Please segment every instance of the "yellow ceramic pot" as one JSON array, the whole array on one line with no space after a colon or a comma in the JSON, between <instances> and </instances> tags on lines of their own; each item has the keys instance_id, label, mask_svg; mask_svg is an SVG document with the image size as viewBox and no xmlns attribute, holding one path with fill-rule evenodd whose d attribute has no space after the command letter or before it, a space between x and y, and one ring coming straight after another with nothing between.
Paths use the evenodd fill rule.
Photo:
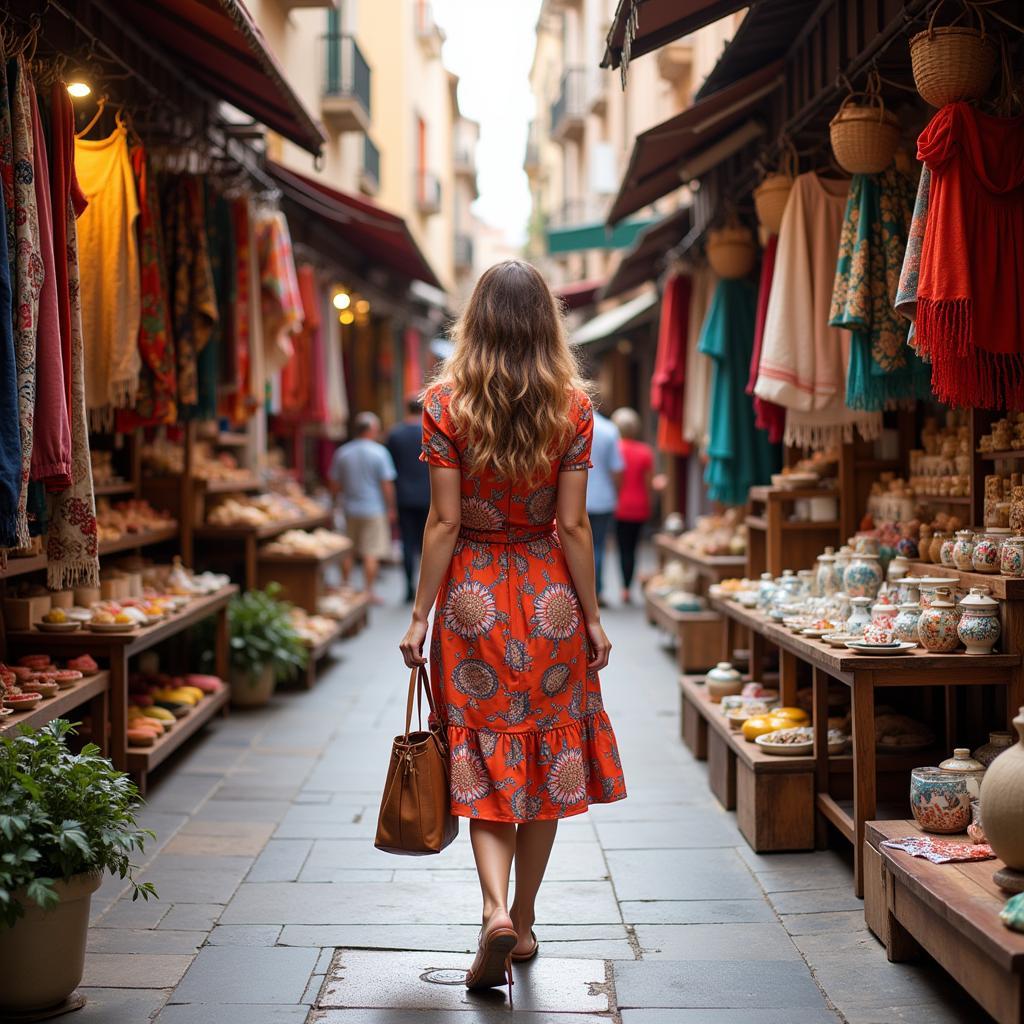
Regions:
<instances>
[{"instance_id":1,"label":"yellow ceramic pot","mask_svg":"<svg viewBox=\"0 0 1024 1024\"><path fill-rule=\"evenodd\" d=\"M746 741L753 742L759 736L782 729L793 727L795 723L790 719L777 717L773 714L765 716L756 716L749 718L743 723L742 732Z\"/></svg>"},{"instance_id":2,"label":"yellow ceramic pot","mask_svg":"<svg viewBox=\"0 0 1024 1024\"><path fill-rule=\"evenodd\" d=\"M771 710L771 717L785 719L793 723L794 726L800 726L808 724L810 720L808 713L801 708L797 707L782 707Z\"/></svg>"}]
</instances>

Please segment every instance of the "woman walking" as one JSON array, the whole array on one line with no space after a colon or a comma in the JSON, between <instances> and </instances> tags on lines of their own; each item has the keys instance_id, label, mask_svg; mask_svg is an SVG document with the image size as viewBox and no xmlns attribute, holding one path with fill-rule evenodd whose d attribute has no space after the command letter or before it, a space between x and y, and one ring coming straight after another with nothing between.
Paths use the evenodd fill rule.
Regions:
<instances>
[{"instance_id":1,"label":"woman walking","mask_svg":"<svg viewBox=\"0 0 1024 1024\"><path fill-rule=\"evenodd\" d=\"M555 300L539 272L527 263L511 259L484 272L453 332L456 347L439 380L425 393L423 450L431 475L431 505L424 536L421 570L410 626L400 645L407 666L422 665L428 613L437 600L430 650L431 684L451 743L451 812L467 819L484 901L479 948L465 982L471 990L511 983L511 963L536 956L535 903L560 819L586 811L591 803L615 801L626 795L614 733L602 703L598 672L607 665L611 646L602 628L596 595L592 539L585 504L593 421L593 406L579 377ZM512 862L516 869L515 901L507 903Z\"/></svg>"},{"instance_id":2,"label":"woman walking","mask_svg":"<svg viewBox=\"0 0 1024 1024\"><path fill-rule=\"evenodd\" d=\"M616 524L616 538L622 578L622 603L631 603L631 588L635 571L637 550L642 531L651 514L650 494L652 489L654 458L652 447L640 440L642 425L637 411L627 407L616 409L611 418L620 433L620 447L624 465L615 516Z\"/></svg>"}]
</instances>

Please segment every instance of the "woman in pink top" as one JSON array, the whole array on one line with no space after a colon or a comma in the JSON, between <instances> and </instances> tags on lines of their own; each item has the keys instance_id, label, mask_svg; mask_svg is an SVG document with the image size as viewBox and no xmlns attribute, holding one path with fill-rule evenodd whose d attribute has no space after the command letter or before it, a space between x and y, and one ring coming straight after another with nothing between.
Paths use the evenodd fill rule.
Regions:
<instances>
[{"instance_id":1,"label":"woman in pink top","mask_svg":"<svg viewBox=\"0 0 1024 1024\"><path fill-rule=\"evenodd\" d=\"M639 440L642 425L639 415L633 409L624 407L615 411L611 418L620 431L620 444L624 466L615 517L618 549L623 583L622 603L631 603L631 587L635 569L637 549L643 526L651 516L651 495L654 464L653 450L649 445Z\"/></svg>"}]
</instances>

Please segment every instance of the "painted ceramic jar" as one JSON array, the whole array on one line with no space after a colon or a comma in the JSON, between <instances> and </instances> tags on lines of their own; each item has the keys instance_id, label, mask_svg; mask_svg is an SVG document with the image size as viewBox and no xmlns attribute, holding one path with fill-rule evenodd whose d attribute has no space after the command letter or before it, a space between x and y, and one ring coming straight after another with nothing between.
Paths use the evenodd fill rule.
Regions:
<instances>
[{"instance_id":1,"label":"painted ceramic jar","mask_svg":"<svg viewBox=\"0 0 1024 1024\"><path fill-rule=\"evenodd\" d=\"M871 616L870 612L871 598L864 596L850 598L850 613L846 621L845 632L852 636L860 636L871 623Z\"/></svg>"},{"instance_id":2,"label":"painted ceramic jar","mask_svg":"<svg viewBox=\"0 0 1024 1024\"><path fill-rule=\"evenodd\" d=\"M913 537L905 536L900 538L897 544L897 553L907 559L912 560L917 560L920 556L920 548L918 542Z\"/></svg>"},{"instance_id":3,"label":"painted ceramic jar","mask_svg":"<svg viewBox=\"0 0 1024 1024\"><path fill-rule=\"evenodd\" d=\"M928 607L922 609L918 622L918 634L921 645L927 650L934 653L946 653L954 651L959 646L959 638L957 634L957 617L954 604L951 598L951 593L948 589L936 588Z\"/></svg>"},{"instance_id":4,"label":"painted ceramic jar","mask_svg":"<svg viewBox=\"0 0 1024 1024\"><path fill-rule=\"evenodd\" d=\"M1013 746L1017 734L1006 731L994 731L989 733L989 738L988 742L974 751L973 757L985 767L989 767L995 759L1006 750Z\"/></svg>"},{"instance_id":5,"label":"painted ceramic jar","mask_svg":"<svg viewBox=\"0 0 1024 1024\"><path fill-rule=\"evenodd\" d=\"M872 623L878 625L891 629L899 610L897 606L883 596L873 604L871 611Z\"/></svg>"},{"instance_id":6,"label":"painted ceramic jar","mask_svg":"<svg viewBox=\"0 0 1024 1024\"><path fill-rule=\"evenodd\" d=\"M981 790L981 801L985 832L994 852L1011 870L1024 871L1024 707L1012 722L1020 740L999 756L986 771Z\"/></svg>"},{"instance_id":7,"label":"painted ceramic jar","mask_svg":"<svg viewBox=\"0 0 1024 1024\"><path fill-rule=\"evenodd\" d=\"M844 572L844 589L852 598L863 597L872 598L876 597L883 580L883 575L877 554L856 554Z\"/></svg>"},{"instance_id":8,"label":"painted ceramic jar","mask_svg":"<svg viewBox=\"0 0 1024 1024\"><path fill-rule=\"evenodd\" d=\"M894 638L894 630L890 624L882 622L872 621L865 628L862 635L864 643L881 645L893 643Z\"/></svg>"},{"instance_id":9,"label":"painted ceramic jar","mask_svg":"<svg viewBox=\"0 0 1024 1024\"><path fill-rule=\"evenodd\" d=\"M965 571L971 571L973 563L974 533L969 530L961 530L956 533L952 554L953 561L957 569Z\"/></svg>"},{"instance_id":10,"label":"painted ceramic jar","mask_svg":"<svg viewBox=\"0 0 1024 1024\"><path fill-rule=\"evenodd\" d=\"M832 547L827 547L824 553L817 557L816 586L818 596L832 597L837 589L841 589L841 583L837 588L835 569L836 556Z\"/></svg>"},{"instance_id":11,"label":"painted ceramic jar","mask_svg":"<svg viewBox=\"0 0 1024 1024\"><path fill-rule=\"evenodd\" d=\"M914 768L911 774L910 801L915 820L924 831L941 834L953 834L963 832L971 821L971 802L966 779L962 776L947 772L935 767Z\"/></svg>"},{"instance_id":12,"label":"painted ceramic jar","mask_svg":"<svg viewBox=\"0 0 1024 1024\"><path fill-rule=\"evenodd\" d=\"M891 584L897 584L899 580L906 576L909 571L910 566L908 557L901 553L897 553L889 562L886 572L886 579Z\"/></svg>"},{"instance_id":13,"label":"painted ceramic jar","mask_svg":"<svg viewBox=\"0 0 1024 1024\"><path fill-rule=\"evenodd\" d=\"M1008 530L1003 531L993 528L982 535L975 540L973 555L973 567L975 572L990 573L998 573L1000 569L1000 550L1003 542L1008 536Z\"/></svg>"},{"instance_id":14,"label":"painted ceramic jar","mask_svg":"<svg viewBox=\"0 0 1024 1024\"><path fill-rule=\"evenodd\" d=\"M951 568L955 567L953 555L956 540L954 536L949 534L944 534L939 549L939 556L936 561Z\"/></svg>"},{"instance_id":15,"label":"painted ceramic jar","mask_svg":"<svg viewBox=\"0 0 1024 1024\"><path fill-rule=\"evenodd\" d=\"M999 615L999 603L988 595L987 587L970 588L969 594L959 604L961 615L957 628L957 635L965 645L968 654L990 654L1001 633L1001 625Z\"/></svg>"},{"instance_id":16,"label":"painted ceramic jar","mask_svg":"<svg viewBox=\"0 0 1024 1024\"><path fill-rule=\"evenodd\" d=\"M799 596L801 600L813 596L818 596L815 592L815 584L813 571L809 569L798 570L797 576L800 583Z\"/></svg>"},{"instance_id":17,"label":"painted ceramic jar","mask_svg":"<svg viewBox=\"0 0 1024 1024\"><path fill-rule=\"evenodd\" d=\"M838 624L842 629L849 618L851 613L851 606L849 597L844 591L840 590L835 593L833 600L834 613L829 617Z\"/></svg>"},{"instance_id":18,"label":"painted ceramic jar","mask_svg":"<svg viewBox=\"0 0 1024 1024\"><path fill-rule=\"evenodd\" d=\"M908 602L900 605L897 616L893 624L893 631L895 639L905 642L917 643L919 639L918 634L918 622L921 612L920 604L916 602Z\"/></svg>"},{"instance_id":19,"label":"painted ceramic jar","mask_svg":"<svg viewBox=\"0 0 1024 1024\"><path fill-rule=\"evenodd\" d=\"M773 595L775 590L775 580L771 573L765 572L761 574L758 589L758 604L763 608L767 607L771 604Z\"/></svg>"},{"instance_id":20,"label":"painted ceramic jar","mask_svg":"<svg viewBox=\"0 0 1024 1024\"><path fill-rule=\"evenodd\" d=\"M876 537L865 535L858 535L853 539L854 549L855 553L861 555L880 555L880 540Z\"/></svg>"},{"instance_id":21,"label":"painted ceramic jar","mask_svg":"<svg viewBox=\"0 0 1024 1024\"><path fill-rule=\"evenodd\" d=\"M800 598L801 582L793 570L784 570L782 577L776 579L776 588L773 598L773 603L777 605L793 603Z\"/></svg>"},{"instance_id":22,"label":"painted ceramic jar","mask_svg":"<svg viewBox=\"0 0 1024 1024\"><path fill-rule=\"evenodd\" d=\"M836 555L835 568L840 583L838 589L842 590L845 586L845 571L852 559L853 555L852 549L847 545L842 545Z\"/></svg>"},{"instance_id":23,"label":"painted ceramic jar","mask_svg":"<svg viewBox=\"0 0 1024 1024\"><path fill-rule=\"evenodd\" d=\"M709 698L712 702L719 703L723 697L740 694L743 686L742 675L728 662L720 662L706 674L705 682Z\"/></svg>"},{"instance_id":24,"label":"painted ceramic jar","mask_svg":"<svg viewBox=\"0 0 1024 1024\"><path fill-rule=\"evenodd\" d=\"M1013 577L1024 577L1024 536L1013 536L1006 539L1003 543L1000 550L1000 571L1002 575Z\"/></svg>"},{"instance_id":25,"label":"painted ceramic jar","mask_svg":"<svg viewBox=\"0 0 1024 1024\"><path fill-rule=\"evenodd\" d=\"M985 772L985 766L973 758L968 748L956 748L953 752L953 756L941 762L939 766L940 770L961 776L966 779L968 792L972 800L980 799L980 789Z\"/></svg>"}]
</instances>

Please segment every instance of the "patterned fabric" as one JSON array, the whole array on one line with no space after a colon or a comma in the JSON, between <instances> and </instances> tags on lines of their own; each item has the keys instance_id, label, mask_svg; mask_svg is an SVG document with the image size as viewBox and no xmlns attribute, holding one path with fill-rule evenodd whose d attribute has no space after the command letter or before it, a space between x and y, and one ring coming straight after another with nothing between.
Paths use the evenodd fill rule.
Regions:
<instances>
[{"instance_id":1,"label":"patterned fabric","mask_svg":"<svg viewBox=\"0 0 1024 1024\"><path fill-rule=\"evenodd\" d=\"M240 424L247 420L252 411L252 404L249 394L249 378L251 371L251 310L253 281L251 275L252 256L251 251L251 222L248 199L239 198L231 201L231 213L235 246L233 330L234 360L229 389L225 398L224 411L233 423Z\"/></svg>"},{"instance_id":2,"label":"patterned fabric","mask_svg":"<svg viewBox=\"0 0 1024 1024\"><path fill-rule=\"evenodd\" d=\"M786 414L784 407L756 396L754 393L760 366L765 324L774 271L778 239L778 235L771 235L763 248L755 320L754 342L746 393L752 396L755 416L755 426L767 433L769 441L773 444L781 443L784 435Z\"/></svg>"},{"instance_id":3,"label":"patterned fabric","mask_svg":"<svg viewBox=\"0 0 1024 1024\"><path fill-rule=\"evenodd\" d=\"M658 440L661 451L683 456L690 454L691 446L683 437L683 405L686 364L687 333L691 295L691 279L687 276L673 275L666 283L661 302L655 363L650 392L651 407L658 412Z\"/></svg>"},{"instance_id":4,"label":"patterned fabric","mask_svg":"<svg viewBox=\"0 0 1024 1024\"><path fill-rule=\"evenodd\" d=\"M923 164L921 171L901 273L894 305L896 311L911 321L907 342L916 350L914 339L916 329L915 324L919 271L930 197L931 171Z\"/></svg>"},{"instance_id":5,"label":"patterned fabric","mask_svg":"<svg viewBox=\"0 0 1024 1024\"><path fill-rule=\"evenodd\" d=\"M435 610L430 656L432 687L448 732L451 750L451 809L458 816L512 822L560 818L585 812L590 804L616 801L627 795L613 729L604 710L598 676L587 669L588 645L582 614L553 522L559 472L588 469L594 415L589 398L579 395L570 412L576 433L561 459L554 459L546 476L534 485L510 484L487 473L475 478L462 470L462 529ZM450 391L436 386L426 393L423 420L423 459L433 465L460 469L465 442L458 437L449 413Z\"/></svg>"},{"instance_id":6,"label":"patterned fabric","mask_svg":"<svg viewBox=\"0 0 1024 1024\"><path fill-rule=\"evenodd\" d=\"M995 854L988 844L978 844L933 836L913 835L897 839L882 841L881 846L906 852L912 856L926 859L933 863L941 863L995 859Z\"/></svg>"},{"instance_id":7,"label":"patterned fabric","mask_svg":"<svg viewBox=\"0 0 1024 1024\"><path fill-rule=\"evenodd\" d=\"M905 251L913 204L913 183L892 164L886 171L876 175L857 174L852 177L842 228L829 324L852 332L846 383L846 404L853 409L883 410L891 401L930 397L929 370L906 344L907 323L893 308Z\"/></svg>"},{"instance_id":8,"label":"patterned fabric","mask_svg":"<svg viewBox=\"0 0 1024 1024\"><path fill-rule=\"evenodd\" d=\"M304 313L297 277L293 250L287 223L283 213L279 211L258 221L257 240L261 273L261 306L263 326L265 371L269 374L276 373L290 357L293 349L291 337L301 329Z\"/></svg>"},{"instance_id":9,"label":"patterned fabric","mask_svg":"<svg viewBox=\"0 0 1024 1024\"><path fill-rule=\"evenodd\" d=\"M204 244L208 255L213 293L218 312L207 340L198 355L198 407L192 412L197 418L210 419L218 415L218 388L222 379L229 379L223 364L234 362L232 338L235 291L235 262L234 231L229 201L207 181L204 190L205 227Z\"/></svg>"}]
</instances>

